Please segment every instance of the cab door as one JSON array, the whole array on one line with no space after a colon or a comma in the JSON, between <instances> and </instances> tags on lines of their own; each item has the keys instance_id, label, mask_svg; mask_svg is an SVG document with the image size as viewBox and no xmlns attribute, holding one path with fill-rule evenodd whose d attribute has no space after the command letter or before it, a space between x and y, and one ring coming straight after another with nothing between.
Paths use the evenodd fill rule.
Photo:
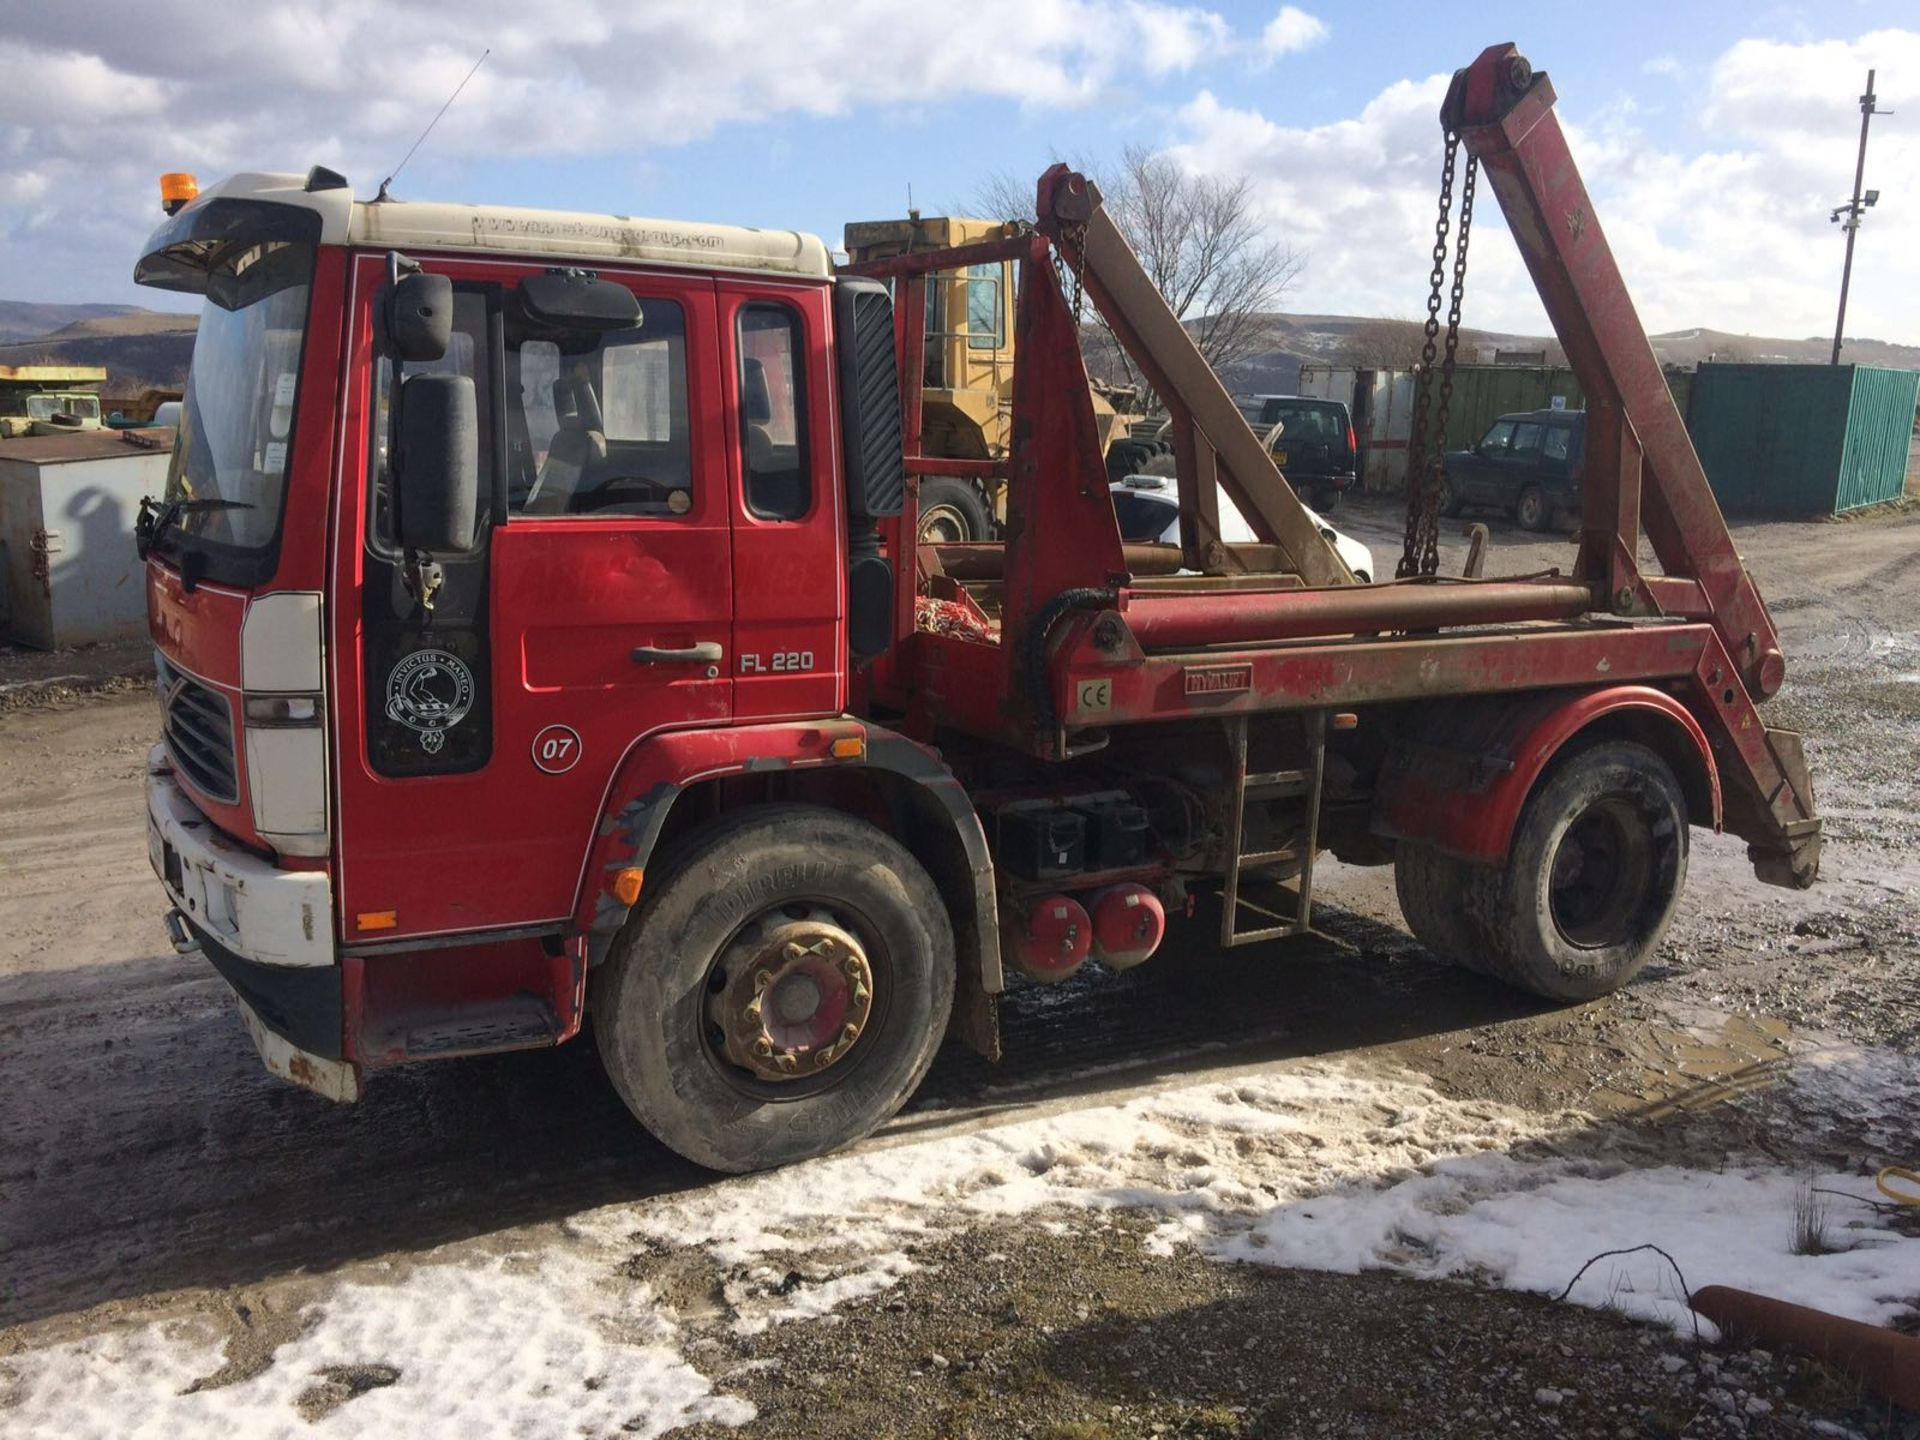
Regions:
<instances>
[{"instance_id":1,"label":"cab door","mask_svg":"<svg viewBox=\"0 0 1920 1440\"><path fill-rule=\"evenodd\" d=\"M847 570L845 510L840 480L830 325L830 290L824 285L722 280L717 285L731 431L725 448L735 475L733 528L736 637L734 714L742 722L815 717L839 713L846 705L844 614Z\"/></svg>"},{"instance_id":2,"label":"cab door","mask_svg":"<svg viewBox=\"0 0 1920 1440\"><path fill-rule=\"evenodd\" d=\"M348 945L560 922L571 914L585 854L614 768L637 739L662 729L727 723L733 716L733 566L728 439L714 283L697 275L601 272L636 293L640 323L621 331L568 333L533 321L518 300L518 282L542 269L508 262L422 259L455 281L456 343L442 367L473 375L478 390L485 519L474 554L448 562L430 614L409 591L391 539L378 322L370 303L360 319L374 358L357 413L369 414L366 485L343 483L342 495L363 494L364 532L343 514L353 564L343 566L335 621L342 712L364 718L339 727L340 928ZM360 276L369 294L381 288L380 261L364 261Z\"/></svg>"}]
</instances>

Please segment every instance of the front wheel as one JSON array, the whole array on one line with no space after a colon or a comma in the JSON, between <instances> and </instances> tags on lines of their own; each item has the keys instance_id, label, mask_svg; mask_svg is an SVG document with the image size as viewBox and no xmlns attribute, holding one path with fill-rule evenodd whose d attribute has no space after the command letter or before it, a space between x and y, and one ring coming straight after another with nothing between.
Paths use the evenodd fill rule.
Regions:
<instances>
[{"instance_id":1,"label":"front wheel","mask_svg":"<svg viewBox=\"0 0 1920 1440\"><path fill-rule=\"evenodd\" d=\"M1650 958L1672 921L1687 870L1688 810L1678 782L1662 757L1638 743L1601 740L1558 759L1523 809L1503 867L1462 866L1465 919L1460 942L1472 948L1474 967L1549 999L1585 1002L1628 984Z\"/></svg>"},{"instance_id":2,"label":"front wheel","mask_svg":"<svg viewBox=\"0 0 1920 1440\"><path fill-rule=\"evenodd\" d=\"M595 1034L606 1071L634 1115L668 1147L704 1166L733 1173L768 1168L823 1154L866 1136L895 1113L923 1079L945 1032L954 992L954 943L948 916L930 876L901 844L874 826L833 811L801 806L767 806L724 818L687 836L649 885L643 906L623 929L594 983Z\"/></svg>"}]
</instances>

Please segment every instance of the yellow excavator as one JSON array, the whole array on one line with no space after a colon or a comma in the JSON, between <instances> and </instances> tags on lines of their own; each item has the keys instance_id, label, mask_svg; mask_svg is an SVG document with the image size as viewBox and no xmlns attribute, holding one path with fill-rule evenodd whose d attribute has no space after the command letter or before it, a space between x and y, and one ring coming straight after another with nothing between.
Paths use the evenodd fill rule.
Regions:
<instances>
[{"instance_id":1,"label":"yellow excavator","mask_svg":"<svg viewBox=\"0 0 1920 1440\"><path fill-rule=\"evenodd\" d=\"M1005 459L1009 449L1015 345L1013 261L1003 259L934 275L926 287L922 445L924 455L972 461ZM993 539L1005 519L1005 481L958 474L924 476L918 497L922 543L955 543ZM848 223L843 245L852 263L1018 236L1027 227L1020 223L956 217L924 217L913 211L904 219ZM1138 390L1089 381L1109 472L1116 479L1130 475L1169 446L1163 438L1134 435L1140 406Z\"/></svg>"}]
</instances>

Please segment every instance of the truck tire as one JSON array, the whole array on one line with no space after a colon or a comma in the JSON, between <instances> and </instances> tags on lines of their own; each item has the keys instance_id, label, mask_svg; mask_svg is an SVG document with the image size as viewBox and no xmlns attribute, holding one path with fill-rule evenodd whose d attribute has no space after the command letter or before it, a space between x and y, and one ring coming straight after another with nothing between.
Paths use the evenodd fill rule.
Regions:
<instances>
[{"instance_id":1,"label":"truck tire","mask_svg":"<svg viewBox=\"0 0 1920 1440\"><path fill-rule=\"evenodd\" d=\"M1518 524L1525 530L1538 532L1546 528L1552 513L1539 486L1529 485L1523 489L1515 504L1514 516Z\"/></svg>"},{"instance_id":2,"label":"truck tire","mask_svg":"<svg viewBox=\"0 0 1920 1440\"><path fill-rule=\"evenodd\" d=\"M1569 1002L1591 1000L1628 984L1651 957L1672 919L1685 878L1688 854L1687 808L1680 786L1664 760L1642 744L1600 740L1559 757L1525 804L1504 866L1465 865L1464 905L1470 941L1478 943L1485 972L1545 998Z\"/></svg>"},{"instance_id":3,"label":"truck tire","mask_svg":"<svg viewBox=\"0 0 1920 1440\"><path fill-rule=\"evenodd\" d=\"M924 868L895 839L866 822L824 808L762 805L725 817L691 833L648 880L646 895L593 980L594 1035L608 1076L631 1111L663 1144L704 1167L735 1173L779 1166L832 1151L867 1135L896 1113L921 1082L945 1034L955 983L954 940L942 898Z\"/></svg>"},{"instance_id":4,"label":"truck tire","mask_svg":"<svg viewBox=\"0 0 1920 1440\"><path fill-rule=\"evenodd\" d=\"M1441 480L1437 507L1440 515L1451 518L1458 516L1464 508L1464 504L1454 487L1450 478L1443 476Z\"/></svg>"},{"instance_id":5,"label":"truck tire","mask_svg":"<svg viewBox=\"0 0 1920 1440\"><path fill-rule=\"evenodd\" d=\"M1461 904L1469 878L1469 863L1431 846L1403 840L1395 848L1394 873L1396 892L1409 931L1437 960L1485 974L1484 943L1477 939Z\"/></svg>"},{"instance_id":6,"label":"truck tire","mask_svg":"<svg viewBox=\"0 0 1920 1440\"><path fill-rule=\"evenodd\" d=\"M985 498L974 485L961 477L933 476L922 479L919 494L919 543L965 543L992 540L992 522Z\"/></svg>"}]
</instances>

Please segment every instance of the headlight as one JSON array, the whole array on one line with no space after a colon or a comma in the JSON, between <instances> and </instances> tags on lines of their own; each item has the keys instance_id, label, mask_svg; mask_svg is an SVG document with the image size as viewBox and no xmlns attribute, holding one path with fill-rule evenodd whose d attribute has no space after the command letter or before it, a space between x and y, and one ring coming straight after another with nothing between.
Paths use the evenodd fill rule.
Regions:
<instances>
[{"instance_id":1,"label":"headlight","mask_svg":"<svg viewBox=\"0 0 1920 1440\"><path fill-rule=\"evenodd\" d=\"M248 726L267 727L306 727L321 724L321 697L316 694L289 694L285 695L250 695L245 698L245 717Z\"/></svg>"}]
</instances>

